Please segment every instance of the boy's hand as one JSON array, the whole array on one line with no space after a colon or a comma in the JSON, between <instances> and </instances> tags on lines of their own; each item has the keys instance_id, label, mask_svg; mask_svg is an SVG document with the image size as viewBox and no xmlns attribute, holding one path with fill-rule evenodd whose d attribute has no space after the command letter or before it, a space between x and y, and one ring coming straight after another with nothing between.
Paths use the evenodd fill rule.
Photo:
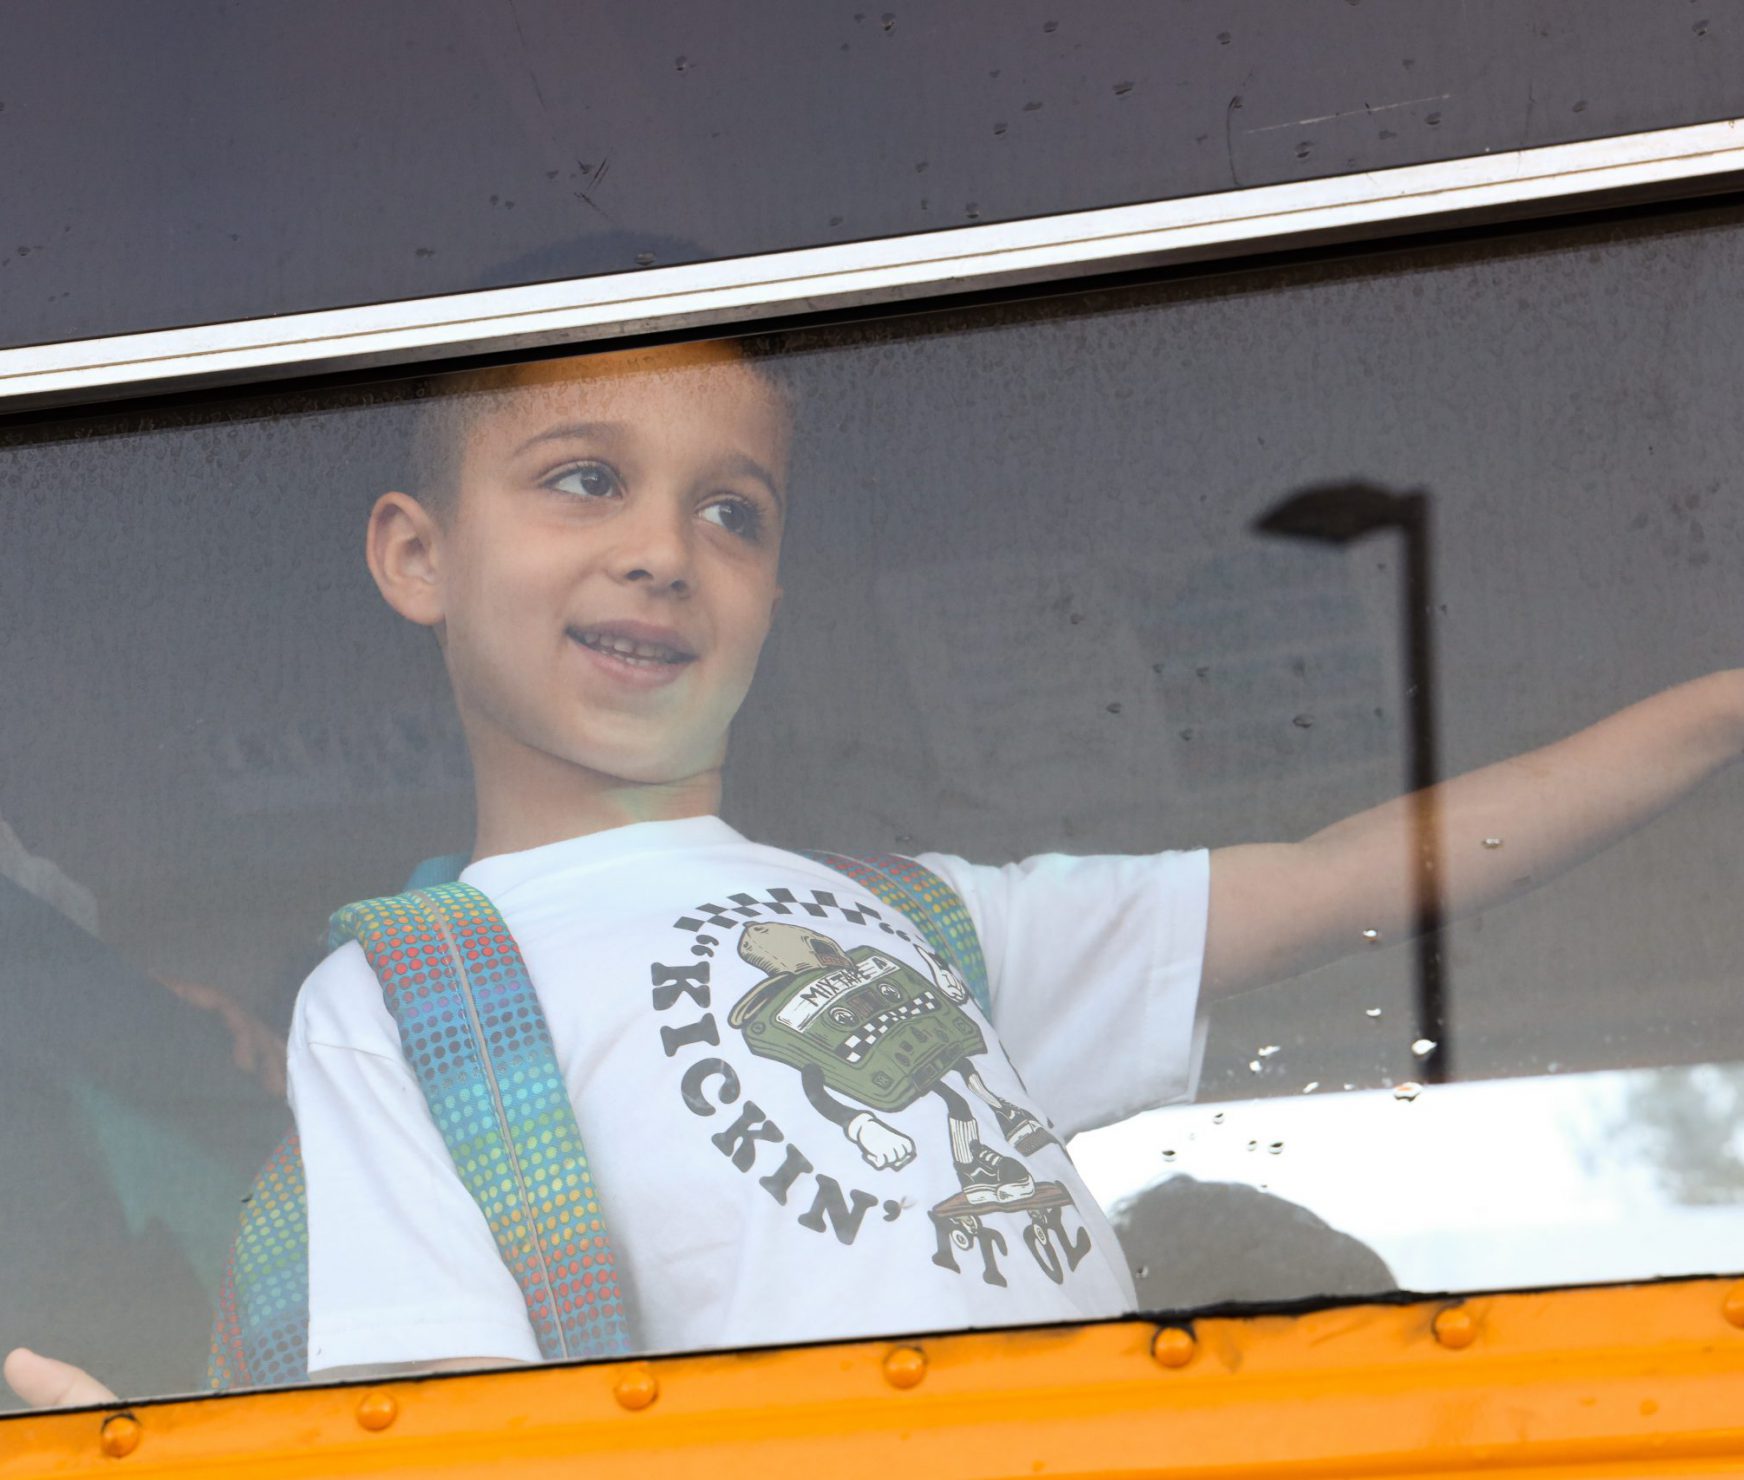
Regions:
<instances>
[{"instance_id":1,"label":"boy's hand","mask_svg":"<svg viewBox=\"0 0 1744 1480\"><path fill-rule=\"evenodd\" d=\"M70 1407L109 1403L116 1400L116 1395L91 1375L67 1363L43 1356L21 1347L10 1352L4 1360L3 1371L6 1382L25 1403L37 1408Z\"/></svg>"},{"instance_id":2,"label":"boy's hand","mask_svg":"<svg viewBox=\"0 0 1744 1480\"><path fill-rule=\"evenodd\" d=\"M874 1168L896 1170L915 1158L915 1145L911 1138L880 1121L868 1112L861 1112L844 1127L845 1135L859 1147L864 1158Z\"/></svg>"}]
</instances>

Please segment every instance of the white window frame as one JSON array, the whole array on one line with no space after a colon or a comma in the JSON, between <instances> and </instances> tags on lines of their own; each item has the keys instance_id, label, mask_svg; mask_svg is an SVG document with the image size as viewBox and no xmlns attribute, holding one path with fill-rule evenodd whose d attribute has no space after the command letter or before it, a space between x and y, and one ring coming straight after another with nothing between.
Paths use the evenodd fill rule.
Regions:
<instances>
[{"instance_id":1,"label":"white window frame","mask_svg":"<svg viewBox=\"0 0 1744 1480\"><path fill-rule=\"evenodd\" d=\"M1267 251L1573 212L1644 199L1712 194L1744 182L1744 121L1736 119L1337 177L625 273L0 350L0 412L343 371L381 369L448 358L586 344L647 333L716 330L791 316L1195 262L1211 262Z\"/></svg>"}]
</instances>

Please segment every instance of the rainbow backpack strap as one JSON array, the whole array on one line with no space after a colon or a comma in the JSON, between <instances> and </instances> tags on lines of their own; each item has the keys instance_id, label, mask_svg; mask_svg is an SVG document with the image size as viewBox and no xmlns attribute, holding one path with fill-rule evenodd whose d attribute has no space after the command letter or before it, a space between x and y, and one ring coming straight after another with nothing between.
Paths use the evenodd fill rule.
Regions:
<instances>
[{"instance_id":1,"label":"rainbow backpack strap","mask_svg":"<svg viewBox=\"0 0 1744 1480\"><path fill-rule=\"evenodd\" d=\"M929 948L957 970L984 1016L991 1017L990 994L986 966L977 931L963 899L945 879L910 857L888 854L849 855L817 850L804 850L802 855L841 873L908 918L922 933Z\"/></svg>"},{"instance_id":2,"label":"rainbow backpack strap","mask_svg":"<svg viewBox=\"0 0 1744 1480\"><path fill-rule=\"evenodd\" d=\"M356 938L370 959L400 1033L401 1043L463 1184L481 1208L505 1264L518 1282L541 1353L547 1359L607 1357L631 1350L630 1322L624 1290L580 1132L537 995L510 931L486 896L471 885L448 883L347 906L333 918L330 944Z\"/></svg>"},{"instance_id":3,"label":"rainbow backpack strap","mask_svg":"<svg viewBox=\"0 0 1744 1480\"><path fill-rule=\"evenodd\" d=\"M632 1344L626 1301L581 1137L538 999L510 931L486 896L468 885L449 883L348 906L332 918L329 947L356 938L370 961L414 1072L461 1180L484 1213L503 1260L519 1284L542 1355L550 1359L612 1356L627 1352ZM245 1199L241 1227L223 1280L208 1365L208 1387L225 1389L296 1383L307 1378L308 1249L305 1181L294 1131L265 1166Z\"/></svg>"},{"instance_id":4,"label":"rainbow backpack strap","mask_svg":"<svg viewBox=\"0 0 1744 1480\"><path fill-rule=\"evenodd\" d=\"M307 1227L304 1177L296 1131L287 1134L256 1176L244 1203L241 1224L220 1289L207 1370L207 1387L222 1390L300 1382L307 1377Z\"/></svg>"}]
</instances>

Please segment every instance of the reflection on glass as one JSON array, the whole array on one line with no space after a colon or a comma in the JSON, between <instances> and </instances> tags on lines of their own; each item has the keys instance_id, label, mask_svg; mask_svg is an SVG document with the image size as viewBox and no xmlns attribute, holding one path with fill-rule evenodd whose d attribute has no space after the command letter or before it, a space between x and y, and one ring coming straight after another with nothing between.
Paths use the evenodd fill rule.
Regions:
<instances>
[{"instance_id":1,"label":"reflection on glass","mask_svg":"<svg viewBox=\"0 0 1744 1480\"><path fill-rule=\"evenodd\" d=\"M1415 1289L1430 1292L1619 1282L1732 1271L1744 1229L1744 1163L1739 1156L1739 1069L1732 1066L1616 1071L1429 1087L1408 1098L1383 1090L1161 1110L1076 1139L1073 1158L1112 1216L1134 1257L1141 1305L1155 1311Z\"/></svg>"},{"instance_id":2,"label":"reflection on glass","mask_svg":"<svg viewBox=\"0 0 1744 1480\"><path fill-rule=\"evenodd\" d=\"M16 614L0 711L7 1180L34 1191L0 1241L0 1343L53 1353L132 1395L194 1387L217 1305L213 1384L1105 1317L1148 1306L1541 1282L1525 1181L1595 1208L1631 1175L1729 1209L1729 1172L1683 1156L1690 1119L1729 1120L1728 1080L1643 1078L1656 1065L1744 1059L1729 983L1744 924L1730 902L1742 796L1719 782L1744 737L1744 683L1733 672L1739 529L1717 496L1729 459L1725 308L1653 337L1618 335L1605 314L1660 315L1698 267L1729 283L1744 236L1700 229L1617 240L1571 275L1567 247L1303 270L1240 296L1206 284L787 340L555 360L331 402L251 406L21 444L4 454L17 508L0 560ZM1436 491L1435 681L1400 626L1398 550L1259 538L1253 523L1295 489L1354 478ZM1444 1023L1418 1014L1411 937L1446 906L1439 946L1459 993ZM1655 1250L1581 1265L1620 1279L1688 1267L1678 1213ZM94 1390L26 1355L8 1373L41 1402ZM1411 1194L1458 1164L1497 1237L1475 1240L1471 1203ZM1420 797L1438 744L1455 779L1436 788L1430 910ZM1468 1082L1429 1083L1453 1033ZM111 1290L144 1291L150 1307L122 1329Z\"/></svg>"}]
</instances>

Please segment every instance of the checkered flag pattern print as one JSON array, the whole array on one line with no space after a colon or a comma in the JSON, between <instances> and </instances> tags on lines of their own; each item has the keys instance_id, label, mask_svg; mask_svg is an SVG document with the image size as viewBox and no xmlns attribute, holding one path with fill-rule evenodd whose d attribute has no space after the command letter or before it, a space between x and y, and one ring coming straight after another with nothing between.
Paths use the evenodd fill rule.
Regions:
<instances>
[{"instance_id":1,"label":"checkered flag pattern print","mask_svg":"<svg viewBox=\"0 0 1744 1480\"><path fill-rule=\"evenodd\" d=\"M940 1003L938 996L929 990L914 1000L879 1013L843 1040L835 1052L849 1064L857 1064L863 1060L868 1050L895 1028L904 1023L938 1010Z\"/></svg>"},{"instance_id":2,"label":"checkered flag pattern print","mask_svg":"<svg viewBox=\"0 0 1744 1480\"><path fill-rule=\"evenodd\" d=\"M905 915L922 933L928 946L958 972L984 1016L990 1016L990 996L985 962L974 924L960 895L944 879L910 857L886 854L847 855L811 850L803 855L832 869L864 887L885 904Z\"/></svg>"}]
</instances>

